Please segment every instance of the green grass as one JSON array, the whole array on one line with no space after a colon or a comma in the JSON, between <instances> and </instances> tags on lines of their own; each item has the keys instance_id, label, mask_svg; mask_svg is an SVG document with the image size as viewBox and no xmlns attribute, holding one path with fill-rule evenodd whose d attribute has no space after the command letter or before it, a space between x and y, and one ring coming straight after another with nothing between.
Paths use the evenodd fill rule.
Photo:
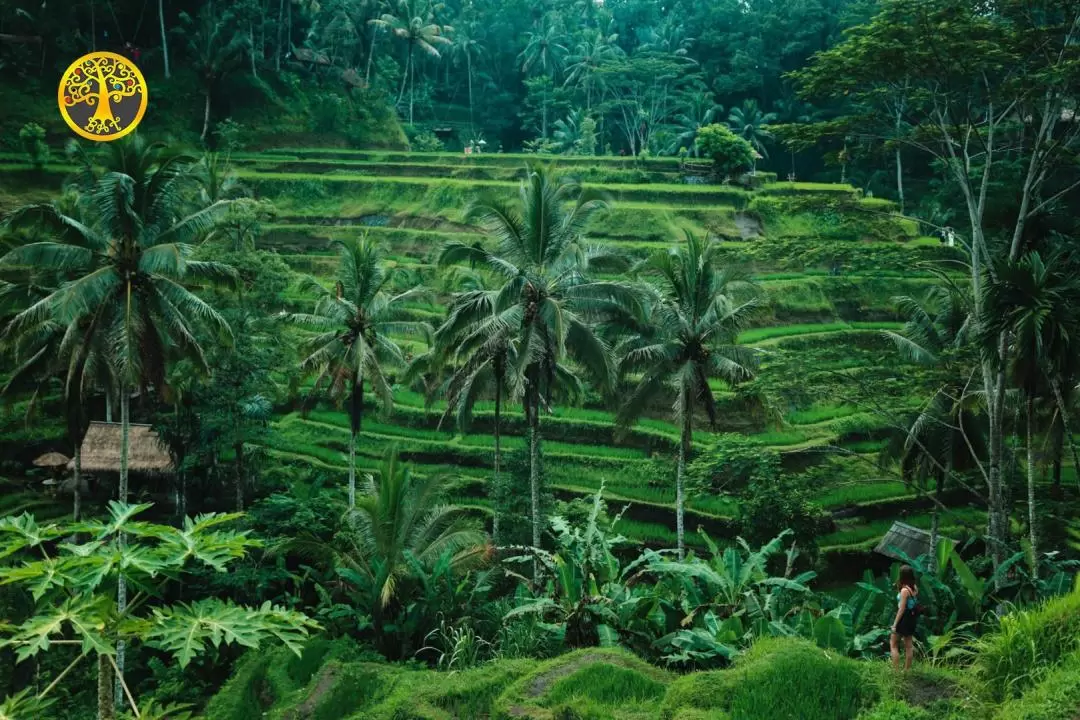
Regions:
<instances>
[{"instance_id":1,"label":"green grass","mask_svg":"<svg viewBox=\"0 0 1080 720\"><path fill-rule=\"evenodd\" d=\"M912 496L916 494L901 481L875 481L871 480L847 483L833 487L815 496L814 500L824 507L828 508L869 503L885 500Z\"/></svg>"},{"instance_id":2,"label":"green grass","mask_svg":"<svg viewBox=\"0 0 1080 720\"><path fill-rule=\"evenodd\" d=\"M854 720L861 710L872 705L883 693L885 667L858 663L833 653L826 653L810 643L801 640L762 638L730 669L690 674L677 680L670 686L661 715L662 720L673 720L681 717L736 718L743 720L775 720L781 718L805 720ZM690 710L706 711L701 714L679 714Z\"/></svg>"},{"instance_id":3,"label":"green grass","mask_svg":"<svg viewBox=\"0 0 1080 720\"><path fill-rule=\"evenodd\" d=\"M861 545L881 539L893 524L894 519L888 518L868 522L856 518L838 522L838 531L818 537L818 542L821 547L843 547ZM965 527L977 529L985 525L985 511L969 508L955 508L941 515L941 530L943 534L966 532ZM929 512L896 518L917 528L930 529L932 516Z\"/></svg>"},{"instance_id":4,"label":"green grass","mask_svg":"<svg viewBox=\"0 0 1080 720\"><path fill-rule=\"evenodd\" d=\"M1039 606L1015 610L1001 618L999 629L981 640L974 672L995 702L1017 697L1046 678L1063 659L1074 653L1080 653L1080 580L1071 594L1051 600Z\"/></svg>"},{"instance_id":5,"label":"green grass","mask_svg":"<svg viewBox=\"0 0 1080 720\"><path fill-rule=\"evenodd\" d=\"M811 407L790 412L787 416L787 421L794 425L809 425L851 416L860 411L855 406L849 405L816 404Z\"/></svg>"},{"instance_id":6,"label":"green grass","mask_svg":"<svg viewBox=\"0 0 1080 720\"><path fill-rule=\"evenodd\" d=\"M738 341L743 344L754 344L763 341L830 332L839 332L881 330L898 330L903 327L901 322L839 322L808 324L801 324L750 329L739 334Z\"/></svg>"}]
</instances>

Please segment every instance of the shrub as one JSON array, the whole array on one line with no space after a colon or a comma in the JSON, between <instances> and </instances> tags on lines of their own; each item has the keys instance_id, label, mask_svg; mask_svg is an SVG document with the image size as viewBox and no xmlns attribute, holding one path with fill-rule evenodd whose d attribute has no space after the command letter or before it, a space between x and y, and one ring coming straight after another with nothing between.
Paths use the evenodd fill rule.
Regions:
<instances>
[{"instance_id":1,"label":"shrub","mask_svg":"<svg viewBox=\"0 0 1080 720\"><path fill-rule=\"evenodd\" d=\"M807 642L787 639L762 639L729 670L698 673L682 677L669 687L661 715L665 720L686 717L686 709L725 713L741 720L842 720L855 718L862 709L878 699L881 686L872 675L875 668L824 651Z\"/></svg>"},{"instance_id":2,"label":"shrub","mask_svg":"<svg viewBox=\"0 0 1080 720\"><path fill-rule=\"evenodd\" d=\"M1072 594L1053 599L1034 609L1016 611L1002 618L998 631L984 637L979 644L975 667L977 675L988 695L996 702L1021 695L1027 689L1041 682L1064 657L1080 649L1080 580Z\"/></svg>"},{"instance_id":3,"label":"shrub","mask_svg":"<svg viewBox=\"0 0 1080 720\"><path fill-rule=\"evenodd\" d=\"M441 140L433 133L429 131L425 131L417 134L410 142L410 149L414 152L438 152L444 150L444 146Z\"/></svg>"},{"instance_id":4,"label":"shrub","mask_svg":"<svg viewBox=\"0 0 1080 720\"><path fill-rule=\"evenodd\" d=\"M704 127L699 131L696 142L699 150L706 156L713 160L715 171L722 176L728 176L745 169L753 164L754 156L754 150L749 142L733 133L728 127L716 124Z\"/></svg>"},{"instance_id":5,"label":"shrub","mask_svg":"<svg viewBox=\"0 0 1080 720\"><path fill-rule=\"evenodd\" d=\"M19 139L31 165L37 170L42 169L49 160L49 148L45 141L46 131L41 126L31 122L24 125L19 132Z\"/></svg>"}]
</instances>

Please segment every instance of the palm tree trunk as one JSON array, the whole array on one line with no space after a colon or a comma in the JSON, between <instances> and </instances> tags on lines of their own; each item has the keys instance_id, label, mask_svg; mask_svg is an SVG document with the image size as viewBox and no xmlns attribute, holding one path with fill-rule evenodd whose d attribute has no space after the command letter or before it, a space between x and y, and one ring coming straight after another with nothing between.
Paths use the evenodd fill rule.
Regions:
<instances>
[{"instance_id":1,"label":"palm tree trunk","mask_svg":"<svg viewBox=\"0 0 1080 720\"><path fill-rule=\"evenodd\" d=\"M238 442L234 444L234 452L236 457L235 466L235 502L236 512L242 512L244 507L245 462L244 447L244 442Z\"/></svg>"},{"instance_id":2,"label":"palm tree trunk","mask_svg":"<svg viewBox=\"0 0 1080 720\"><path fill-rule=\"evenodd\" d=\"M170 79L170 72L169 55L163 5L165 0L158 0L159 20L160 33L162 45L164 68L164 75L166 79Z\"/></svg>"},{"instance_id":3,"label":"palm tree trunk","mask_svg":"<svg viewBox=\"0 0 1080 720\"><path fill-rule=\"evenodd\" d=\"M400 105L402 101L407 84L409 73L409 68L412 58L411 51L407 54L407 64L402 76L398 97L395 103L395 107Z\"/></svg>"},{"instance_id":4,"label":"palm tree trunk","mask_svg":"<svg viewBox=\"0 0 1080 720\"><path fill-rule=\"evenodd\" d=\"M937 547L939 542L940 530L940 505L935 503L932 515L930 534L930 548L928 564L927 564L929 571L933 574L937 572ZM952 462L951 457L946 461L946 468L944 472L938 474L935 490L936 497L939 503L943 502L943 492L946 480L951 471Z\"/></svg>"},{"instance_id":5,"label":"palm tree trunk","mask_svg":"<svg viewBox=\"0 0 1080 720\"><path fill-rule=\"evenodd\" d=\"M119 502L127 504L129 491L128 482L129 449L130 441L130 397L126 384L121 386L120 392L121 414L121 438L119 484ZM119 708L124 704L122 678L125 667L125 644L123 640L117 640L115 661L117 670L114 680L114 705ZM126 581L122 574L118 578L117 599L117 614L123 618L126 611L127 603ZM121 552L123 552L126 544L125 536L122 532L119 539Z\"/></svg>"},{"instance_id":6,"label":"palm tree trunk","mask_svg":"<svg viewBox=\"0 0 1080 720\"><path fill-rule=\"evenodd\" d=\"M356 502L356 446L357 434L351 431L350 436L349 446L348 507L351 513L355 508Z\"/></svg>"},{"instance_id":7,"label":"palm tree trunk","mask_svg":"<svg viewBox=\"0 0 1080 720\"><path fill-rule=\"evenodd\" d=\"M1080 484L1080 457L1072 434L1067 406L1061 389L1060 378L1056 375L1051 378L1051 385L1059 411L1062 424L1063 433L1069 445L1074 464L1074 468L1078 476L1078 484Z\"/></svg>"},{"instance_id":8,"label":"palm tree trunk","mask_svg":"<svg viewBox=\"0 0 1080 720\"><path fill-rule=\"evenodd\" d=\"M896 166L896 178L900 214L904 214L905 210L905 203L902 162L901 150L899 144L895 150Z\"/></svg>"},{"instance_id":9,"label":"palm tree trunk","mask_svg":"<svg viewBox=\"0 0 1080 720\"><path fill-rule=\"evenodd\" d=\"M200 137L201 141L205 141L209 125L211 105L211 90L208 86L205 93L204 114L204 120L202 130Z\"/></svg>"},{"instance_id":10,"label":"palm tree trunk","mask_svg":"<svg viewBox=\"0 0 1080 720\"><path fill-rule=\"evenodd\" d=\"M363 401L363 375L358 372L354 374L348 409L350 420L349 472L348 501L348 506L350 513L355 509L356 493L356 443L358 435L362 427Z\"/></svg>"},{"instance_id":11,"label":"palm tree trunk","mask_svg":"<svg viewBox=\"0 0 1080 720\"><path fill-rule=\"evenodd\" d=\"M527 409L529 425L530 481L530 491L532 523L532 545L534 549L539 549L541 544L540 480L540 438L539 415L539 393L536 387L535 373L529 391L529 400ZM534 556L533 568L534 572L534 581L539 575L539 560Z\"/></svg>"},{"instance_id":12,"label":"palm tree trunk","mask_svg":"<svg viewBox=\"0 0 1080 720\"><path fill-rule=\"evenodd\" d=\"M277 36L275 66L276 71L280 72L281 68L282 50L282 34L284 15L284 0L279 0L279 13L277 27Z\"/></svg>"},{"instance_id":13,"label":"palm tree trunk","mask_svg":"<svg viewBox=\"0 0 1080 720\"><path fill-rule=\"evenodd\" d=\"M409 107L409 124L414 125L414 104L415 82L415 63L413 59L413 49L410 45L409 76L409 90L410 94Z\"/></svg>"},{"instance_id":14,"label":"palm tree trunk","mask_svg":"<svg viewBox=\"0 0 1080 720\"><path fill-rule=\"evenodd\" d=\"M471 56L467 49L466 51L467 73L469 100L470 124L470 131L475 133L474 126L473 101L473 87L471 67Z\"/></svg>"},{"instance_id":15,"label":"palm tree trunk","mask_svg":"<svg viewBox=\"0 0 1080 720\"><path fill-rule=\"evenodd\" d=\"M256 55L256 51L255 38L253 28L253 23L249 22L249 53L251 70L253 77L257 78Z\"/></svg>"},{"instance_id":16,"label":"palm tree trunk","mask_svg":"<svg viewBox=\"0 0 1080 720\"><path fill-rule=\"evenodd\" d=\"M687 459L690 449L692 429L692 405L688 394L684 406L684 416L678 455L676 483L676 512L677 552L680 559L684 557L685 540L684 517L684 479Z\"/></svg>"},{"instance_id":17,"label":"palm tree trunk","mask_svg":"<svg viewBox=\"0 0 1080 720\"><path fill-rule=\"evenodd\" d=\"M1034 407L1034 398L1029 394L1026 405L1027 445L1026 451L1027 457L1027 483L1029 534L1035 574L1038 573L1038 549L1035 497L1035 467L1033 441Z\"/></svg>"},{"instance_id":18,"label":"palm tree trunk","mask_svg":"<svg viewBox=\"0 0 1080 720\"><path fill-rule=\"evenodd\" d=\"M73 521L79 522L81 511L81 485L82 481L81 474L81 442L77 439L74 449L73 458Z\"/></svg>"},{"instance_id":19,"label":"palm tree trunk","mask_svg":"<svg viewBox=\"0 0 1080 720\"><path fill-rule=\"evenodd\" d=\"M105 655L98 655L97 662L97 678L98 682L97 715L98 720L115 720L116 712L112 690L113 676L112 668Z\"/></svg>"},{"instance_id":20,"label":"palm tree trunk","mask_svg":"<svg viewBox=\"0 0 1080 720\"><path fill-rule=\"evenodd\" d=\"M366 63L365 80L365 85L370 89L370 82L371 72L376 46L377 37L379 26L377 25L373 25L372 32L372 38Z\"/></svg>"},{"instance_id":21,"label":"palm tree trunk","mask_svg":"<svg viewBox=\"0 0 1080 720\"><path fill-rule=\"evenodd\" d=\"M495 404L494 427L494 466L493 489L498 489L501 461L501 394L502 386L500 370L496 368ZM495 547L499 547L499 507L493 502L492 540Z\"/></svg>"},{"instance_id":22,"label":"palm tree trunk","mask_svg":"<svg viewBox=\"0 0 1080 720\"><path fill-rule=\"evenodd\" d=\"M544 97L542 107L542 137L547 140L548 134L548 112L549 94L547 89L545 89Z\"/></svg>"}]
</instances>

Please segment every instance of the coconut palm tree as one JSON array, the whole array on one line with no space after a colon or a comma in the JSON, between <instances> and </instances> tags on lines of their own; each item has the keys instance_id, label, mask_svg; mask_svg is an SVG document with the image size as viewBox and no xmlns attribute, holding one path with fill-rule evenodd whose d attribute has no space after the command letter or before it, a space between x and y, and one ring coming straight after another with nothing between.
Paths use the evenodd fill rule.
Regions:
<instances>
[{"instance_id":1,"label":"coconut palm tree","mask_svg":"<svg viewBox=\"0 0 1080 720\"><path fill-rule=\"evenodd\" d=\"M534 547L539 547L541 534L540 497L541 409L550 405L557 390L571 394L579 391L580 382L564 361L569 358L591 375L602 392L610 390L614 367L609 348L591 329L590 319L616 303L631 303L634 297L625 284L592 281L587 278L589 264L608 259L586 249L581 242L583 229L590 217L607 205L602 195L567 179L555 179L549 169L529 168L515 203L492 200L473 206L467 214L494 241L491 249L457 242L446 244L439 258L440 266L464 260L489 270L503 283L490 299L460 307L460 325L481 330L486 324L493 336L500 332L513 333L515 363L510 367L511 383L519 388L529 431L530 496Z\"/></svg>"},{"instance_id":2,"label":"coconut palm tree","mask_svg":"<svg viewBox=\"0 0 1080 720\"><path fill-rule=\"evenodd\" d=\"M1011 373L1024 398L1027 453L1027 488L1029 535L1032 556L1038 559L1034 454L1035 402L1051 379L1060 377L1076 365L1076 338L1080 337L1080 287L1065 257L1054 255L1044 261L1039 252L1031 252L1016 260L1001 263L985 289L985 342L993 351L985 354L1000 360L997 341L1004 333L1010 340L1008 357L1011 361Z\"/></svg>"},{"instance_id":3,"label":"coconut palm tree","mask_svg":"<svg viewBox=\"0 0 1080 720\"><path fill-rule=\"evenodd\" d=\"M576 85L585 89L586 97L586 112L590 111L596 82L595 75L602 65L621 56L623 52L617 44L618 34L606 34L598 29L592 29L585 32L584 36L568 59L566 85Z\"/></svg>"},{"instance_id":4,"label":"coconut palm tree","mask_svg":"<svg viewBox=\"0 0 1080 720\"><path fill-rule=\"evenodd\" d=\"M695 157L699 157L699 149L696 142L698 132L704 127L715 122L715 118L723 112L723 106L715 103L711 92L699 92L690 96L683 112L677 115L675 119L676 129L678 134L671 150L676 151L681 147L691 146Z\"/></svg>"},{"instance_id":5,"label":"coconut palm tree","mask_svg":"<svg viewBox=\"0 0 1080 720\"><path fill-rule=\"evenodd\" d=\"M494 396L493 432L494 438L494 462L492 488L498 487L502 463L501 437L503 404L508 396L520 396L522 388L512 385L519 377L511 372L518 364L515 329L504 325L495 309L498 303L498 291L482 287L475 287L454 295L447 318L435 333L432 353L439 368L446 366L450 368L444 379L429 395L447 400L447 408L440 423L453 416L459 429L465 431L469 428L476 403L483 398ZM497 509L493 516L492 535L495 546L499 544L499 515Z\"/></svg>"},{"instance_id":6,"label":"coconut palm tree","mask_svg":"<svg viewBox=\"0 0 1080 720\"><path fill-rule=\"evenodd\" d=\"M483 53L483 46L473 37L468 29L458 30L452 42L451 50L453 58L459 63L464 63L466 69L468 93L470 125L470 131L472 132L474 123L473 110L474 106L473 95L473 64L475 59Z\"/></svg>"},{"instance_id":7,"label":"coconut palm tree","mask_svg":"<svg viewBox=\"0 0 1080 720\"><path fill-rule=\"evenodd\" d=\"M753 286L739 273L718 267L722 249L717 240L702 240L687 232L684 246L654 253L637 267L637 275L650 282L643 287L646 297L635 330L617 347L621 372L642 371L640 381L618 411L617 424L627 429L659 399L674 400L673 410L680 432L676 478L676 521L678 554L684 554L684 482L686 465L690 454L695 409L702 408L714 427L718 411L709 380L717 377L732 384L752 378L758 361L755 351L736 345L737 333L747 325L759 303L751 292L748 300L737 301L732 294L753 291Z\"/></svg>"},{"instance_id":8,"label":"coconut palm tree","mask_svg":"<svg viewBox=\"0 0 1080 720\"><path fill-rule=\"evenodd\" d=\"M432 475L421 478L413 475L410 467L399 460L396 450L391 449L386 454L378 473L367 476L364 492L357 504L357 567L372 579L380 604L384 607L393 600L399 582L408 572L405 554L410 554L423 565L432 566L442 555L451 554L455 568L464 569L475 564L485 552L484 535L469 524L462 509L442 503L441 486L446 485L446 476Z\"/></svg>"},{"instance_id":9,"label":"coconut palm tree","mask_svg":"<svg viewBox=\"0 0 1080 720\"><path fill-rule=\"evenodd\" d=\"M562 43L563 38L556 25L545 18L538 30L526 34L527 43L519 58L522 64L522 71L527 75L544 75L554 79L565 65L568 50ZM542 137L547 139L548 125L549 92L545 91L542 106Z\"/></svg>"},{"instance_id":10,"label":"coconut palm tree","mask_svg":"<svg viewBox=\"0 0 1080 720\"><path fill-rule=\"evenodd\" d=\"M409 89L409 124L414 123L415 53L417 49L438 60L441 56L438 46L449 46L452 42L445 34L453 29L437 22L436 13L443 6L427 1L421 6L422 0L398 0L392 10L371 21L375 26L389 29L395 36L405 41L407 46L407 61L398 98L395 104L401 104L407 82Z\"/></svg>"},{"instance_id":11,"label":"coconut palm tree","mask_svg":"<svg viewBox=\"0 0 1080 720\"><path fill-rule=\"evenodd\" d=\"M231 330L220 314L188 288L195 283L235 282L235 271L221 264L191 260L192 243L205 236L230 203L224 200L191 212L191 163L180 155L170 154L162 144L151 144L136 136L110 144L100 169L86 158L78 178L84 189L79 197L77 214L68 214L55 205L37 204L18 208L5 222L9 227L34 227L47 234L48 239L21 245L0 258L0 268L20 268L32 275L66 278L57 288L13 317L4 333L12 338L34 330L50 318L67 332L82 333L77 345L85 349L108 347L111 371L120 389L121 433L118 498L127 502L131 390L138 388L163 390L169 361L187 356L206 368L201 338L214 337L225 343L231 342ZM121 581L118 591L118 612L126 609L126 589ZM117 647L117 666L123 672L123 647Z\"/></svg>"},{"instance_id":12,"label":"coconut palm tree","mask_svg":"<svg viewBox=\"0 0 1080 720\"><path fill-rule=\"evenodd\" d=\"M574 150L582 136L583 124L588 117L582 110L570 110L566 118L557 120L554 125L554 139L560 144L560 151L564 154L573 154Z\"/></svg>"},{"instance_id":13,"label":"coconut palm tree","mask_svg":"<svg viewBox=\"0 0 1080 720\"><path fill-rule=\"evenodd\" d=\"M970 293L942 273L940 283L932 285L922 299L904 296L892 299L905 323L900 332L884 331L884 336L893 342L904 359L932 370L935 378L940 378L926 400L903 426L897 428L883 449L880 459L882 463L898 462L904 482L922 483L934 479L936 499L931 525L931 548L937 547L944 490L957 474L976 468L984 445L980 407L973 395L965 393L964 353L972 348L974 336ZM936 563L933 551L930 556L931 568Z\"/></svg>"},{"instance_id":14,"label":"coconut palm tree","mask_svg":"<svg viewBox=\"0 0 1080 720\"><path fill-rule=\"evenodd\" d=\"M307 278L301 288L316 295L313 312L292 314L289 320L316 333L303 341L306 355L302 362L303 369L316 375L314 393L326 391L333 397L345 399L350 422L348 506L351 511L356 506L356 441L362 426L365 383L369 384L385 413L391 413L393 406L391 386L383 370L384 364L406 365L405 353L391 335L415 335L429 337L431 330L427 323L412 320L405 306L408 302L422 298L426 292L421 286L396 294L391 290L396 268L387 265L381 245L367 234L357 239L338 240L333 243L340 255L335 285L329 290L313 278Z\"/></svg>"},{"instance_id":15,"label":"coconut palm tree","mask_svg":"<svg viewBox=\"0 0 1080 720\"><path fill-rule=\"evenodd\" d=\"M215 14L212 3L202 8L194 19L186 13L181 13L181 20L185 24L189 59L201 79L204 95L204 116L200 139L205 141L210 125L212 95L221 79L228 73L236 69L243 61L245 54L251 52L251 40L248 34L239 30L234 24L234 15L229 11L220 16Z\"/></svg>"},{"instance_id":16,"label":"coconut palm tree","mask_svg":"<svg viewBox=\"0 0 1080 720\"><path fill-rule=\"evenodd\" d=\"M331 542L301 537L287 541L277 550L296 553L336 571L349 589L359 595L353 602L372 614L376 631L385 632L383 618L392 617L394 608L409 601L408 592L410 581L421 580L421 573L431 573L438 564L447 563L451 571L461 573L483 564L490 552L484 534L471 523L463 509L445 502L445 488L451 478L444 475L416 476L408 465L400 460L395 449L390 448L377 472L366 476L363 489L351 518ZM393 632L386 637L396 652L401 652L402 634Z\"/></svg>"},{"instance_id":17,"label":"coconut palm tree","mask_svg":"<svg viewBox=\"0 0 1080 720\"><path fill-rule=\"evenodd\" d=\"M763 158L768 158L768 152L764 141L771 139L772 135L767 126L777 120L777 114L772 112L762 113L755 99L746 99L741 107L736 107L731 110L728 117L728 125L736 134L746 139ZM753 168L756 172L756 158Z\"/></svg>"}]
</instances>

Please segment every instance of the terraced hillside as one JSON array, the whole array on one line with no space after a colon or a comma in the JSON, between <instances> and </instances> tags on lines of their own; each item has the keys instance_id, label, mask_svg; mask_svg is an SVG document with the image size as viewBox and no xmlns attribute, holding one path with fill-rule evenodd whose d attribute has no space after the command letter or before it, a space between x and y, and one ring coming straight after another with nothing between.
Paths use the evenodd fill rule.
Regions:
<instances>
[{"instance_id":1,"label":"terraced hillside","mask_svg":"<svg viewBox=\"0 0 1080 720\"><path fill-rule=\"evenodd\" d=\"M759 379L737 389L713 385L723 399L718 430L739 432L780 454L789 470L815 473L818 501L837 515L834 529L821 543L832 551L862 551L878 539L891 518L902 515L913 525L929 525L928 504L874 467L888 412L917 403L915 369L903 365L882 330L899 328L893 297L921 294L932 278L924 264L953 256L934 238L919 237L913 224L892 216L888 202L863 198L849 186L764 181L757 189L689 183L673 158L644 161L609 158L560 158L556 170L609 193L613 206L588 226L588 238L636 257L681 239L685 231L721 237L728 261L751 269L765 300L757 324L739 339L764 353ZM278 215L264 230L263 247L277 251L297 270L326 278L335 266L331 240L368 233L383 240L394 262L411 272L417 283L441 288L434 263L440 247L449 240L483 243L485 238L463 221L468 204L484 196L513 196L525 163L536 156L377 153L354 151L285 149L237 156L242 179L259 196L273 201ZM613 413L595 398L581 407L556 407L544 419L546 474L557 495L566 498L594 491L603 482L613 504L630 503L621 530L642 543L673 544L671 457L678 431L658 413L618 442L613 435ZM399 384L392 418L365 424L359 450L363 464L371 465L393 444L424 471L454 469L461 477L456 500L483 512L493 453L491 405L480 405L469 436L439 423L446 405ZM277 419L282 445L270 450L281 459L344 471L349 426L344 413L326 408L306 415L291 413ZM689 524L727 535L738 509L730 498L698 495L689 501ZM503 443L511 450L524 444L524 417L511 411ZM438 322L443 304L414 304L414 316ZM710 443L711 433L702 426L693 439L701 448ZM425 348L414 338L400 338L415 355ZM957 516L980 524L975 512Z\"/></svg>"},{"instance_id":2,"label":"terraced hillside","mask_svg":"<svg viewBox=\"0 0 1080 720\"><path fill-rule=\"evenodd\" d=\"M925 264L955 256L935 238L919 237L914 223L894 217L889 202L860 196L851 186L779 182L764 174L748 187L701 184L684 174L677 159L557 158L556 170L608 193L612 206L589 223L587 238L636 258L680 240L687 231L722 238L726 261L749 269L759 286L763 302L754 327L745 331L739 341L762 350L759 378L737 389L713 383L722 401L717 431L742 433L765 448L778 451L787 470L811 474L818 502L834 514L835 521L820 543L837 558L866 551L898 515L911 524L929 526L929 503L875 467L890 414L918 403L918 369L904 365L882 330L899 328L893 298L920 295L933 279ZM328 279L337 263L331 240L367 233L383 241L391 259L420 284L445 290L449 286L436 275L435 258L445 241L486 242L464 219L469 204L483 197L512 197L529 156L396 153L315 149L283 149L235 156L239 176L257 197L272 200L277 214L263 229L261 248L276 251L297 271ZM629 503L620 530L641 543L674 544L673 452L678 432L659 409L624 438L615 440L612 411L594 396L581 407L556 406L543 419L546 476L556 495L564 499L595 491L602 482L613 505ZM359 446L361 465L372 466L392 444L423 471L452 470L460 477L455 500L484 513L489 505L485 488L493 462L492 404L480 404L469 435L460 435L442 418L445 404L399 383L391 418L366 422ZM285 462L345 472L349 421L343 412L324 406L311 413L290 412L277 418L278 442L268 452ZM688 503L689 528L701 526L715 535L730 536L738 507L730 497L696 494ZM10 198L24 201L32 188L57 187L68 168L59 165L34 174L1 157ZM504 431L505 449L524 446L524 417L512 407ZM446 305L440 299L410 306L415 317L438 323ZM977 512L964 510L947 522L946 532L982 524ZM701 424L693 440L700 449L712 443L712 432ZM425 350L421 340L398 338L413 356ZM288 293L293 309L309 307L301 292Z\"/></svg>"}]
</instances>

